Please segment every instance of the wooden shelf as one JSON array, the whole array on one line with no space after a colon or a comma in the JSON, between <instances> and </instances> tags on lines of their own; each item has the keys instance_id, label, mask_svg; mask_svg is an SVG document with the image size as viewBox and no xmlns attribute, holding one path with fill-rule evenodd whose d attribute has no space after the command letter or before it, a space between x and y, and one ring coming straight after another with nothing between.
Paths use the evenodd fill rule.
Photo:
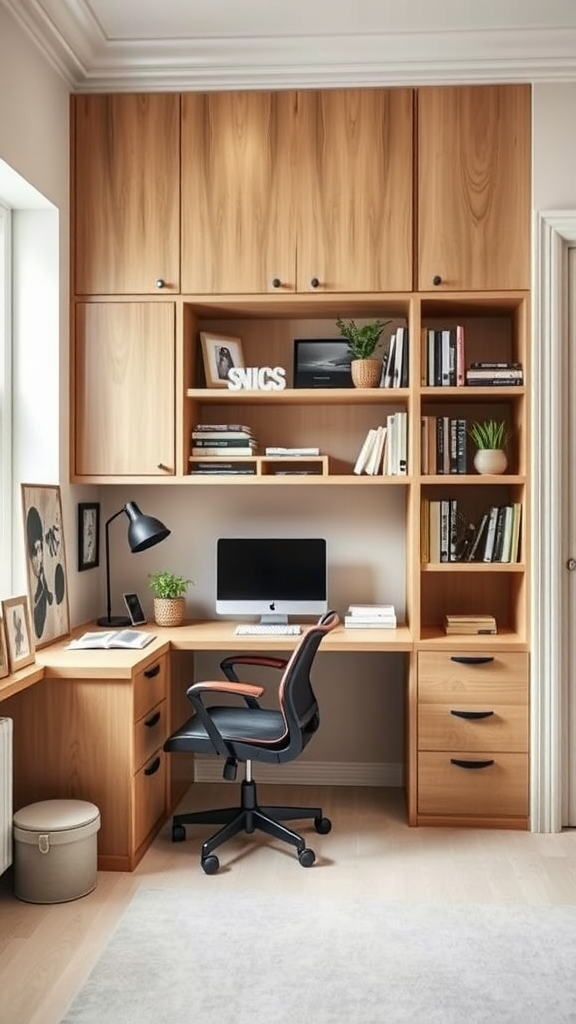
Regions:
<instances>
[{"instance_id":1,"label":"wooden shelf","mask_svg":"<svg viewBox=\"0 0 576 1024\"><path fill-rule=\"evenodd\" d=\"M287 388L281 391L245 390L233 391L226 389L193 388L186 391L186 396L199 402L203 405L261 405L265 404L280 405L338 405L397 404L408 399L411 393L407 388L388 389L384 388L363 389L351 388L337 389L323 388L313 389Z\"/></svg>"}]
</instances>

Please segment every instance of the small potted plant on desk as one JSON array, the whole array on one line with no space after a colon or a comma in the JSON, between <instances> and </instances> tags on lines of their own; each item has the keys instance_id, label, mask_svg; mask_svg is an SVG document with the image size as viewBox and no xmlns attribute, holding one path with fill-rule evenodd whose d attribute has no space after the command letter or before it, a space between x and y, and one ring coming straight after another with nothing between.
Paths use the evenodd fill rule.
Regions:
<instances>
[{"instance_id":1,"label":"small potted plant on desk","mask_svg":"<svg viewBox=\"0 0 576 1024\"><path fill-rule=\"evenodd\" d=\"M156 624L163 626L180 626L185 619L185 596L188 585L193 581L166 571L149 574L150 587L154 595L154 616Z\"/></svg>"},{"instance_id":2,"label":"small potted plant on desk","mask_svg":"<svg viewBox=\"0 0 576 1024\"><path fill-rule=\"evenodd\" d=\"M380 383L382 371L382 359L373 357L384 327L391 321L376 320L359 327L354 320L345 321L339 317L335 322L341 334L347 341L351 359L351 374L353 383L357 387L377 387Z\"/></svg>"},{"instance_id":3,"label":"small potted plant on desk","mask_svg":"<svg viewBox=\"0 0 576 1024\"><path fill-rule=\"evenodd\" d=\"M474 465L478 473L482 475L490 474L495 475L503 474L507 467L507 457L504 449L509 438L508 427L506 421L485 420L473 422L469 428L468 432L477 449L474 458Z\"/></svg>"}]
</instances>

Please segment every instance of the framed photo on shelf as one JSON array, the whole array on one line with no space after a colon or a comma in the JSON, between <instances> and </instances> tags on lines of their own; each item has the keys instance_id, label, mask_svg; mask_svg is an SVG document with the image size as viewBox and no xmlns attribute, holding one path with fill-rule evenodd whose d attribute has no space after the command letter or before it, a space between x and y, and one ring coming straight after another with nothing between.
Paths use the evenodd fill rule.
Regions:
<instances>
[{"instance_id":1,"label":"framed photo on shelf","mask_svg":"<svg viewBox=\"0 0 576 1024\"><path fill-rule=\"evenodd\" d=\"M228 373L231 368L241 368L245 367L241 338L229 335L201 331L200 333L206 386L210 388L226 388L228 384Z\"/></svg>"},{"instance_id":2,"label":"framed photo on shelf","mask_svg":"<svg viewBox=\"0 0 576 1024\"><path fill-rule=\"evenodd\" d=\"M5 629L3 617L0 614L0 679L3 678L9 674L9 663Z\"/></svg>"},{"instance_id":3,"label":"framed photo on shelf","mask_svg":"<svg viewBox=\"0 0 576 1024\"><path fill-rule=\"evenodd\" d=\"M8 664L10 673L22 668L35 662L35 647L30 625L30 616L27 596L23 595L2 601L2 613L5 627Z\"/></svg>"},{"instance_id":4,"label":"framed photo on shelf","mask_svg":"<svg viewBox=\"0 0 576 1024\"><path fill-rule=\"evenodd\" d=\"M100 512L100 503L78 503L78 535L78 572L93 568L99 565Z\"/></svg>"},{"instance_id":5,"label":"framed photo on shelf","mask_svg":"<svg viewBox=\"0 0 576 1024\"><path fill-rule=\"evenodd\" d=\"M294 355L293 384L294 388L353 388L351 374L351 356L346 339L296 339L294 343Z\"/></svg>"},{"instance_id":6,"label":"framed photo on shelf","mask_svg":"<svg viewBox=\"0 0 576 1024\"><path fill-rule=\"evenodd\" d=\"M26 563L31 614L36 649L70 633L67 577L60 489L58 485L21 484L22 496Z\"/></svg>"}]
</instances>

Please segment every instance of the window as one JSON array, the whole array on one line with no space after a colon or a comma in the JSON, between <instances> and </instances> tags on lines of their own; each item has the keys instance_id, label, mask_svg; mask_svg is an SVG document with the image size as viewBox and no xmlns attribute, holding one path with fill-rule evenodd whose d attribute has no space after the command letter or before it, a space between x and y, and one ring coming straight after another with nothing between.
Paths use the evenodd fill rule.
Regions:
<instances>
[{"instance_id":1,"label":"window","mask_svg":"<svg viewBox=\"0 0 576 1024\"><path fill-rule=\"evenodd\" d=\"M12 542L12 518L13 498L12 475L12 364L11 319L11 211L0 203L0 596L9 597L12 589L12 566L11 562Z\"/></svg>"}]
</instances>

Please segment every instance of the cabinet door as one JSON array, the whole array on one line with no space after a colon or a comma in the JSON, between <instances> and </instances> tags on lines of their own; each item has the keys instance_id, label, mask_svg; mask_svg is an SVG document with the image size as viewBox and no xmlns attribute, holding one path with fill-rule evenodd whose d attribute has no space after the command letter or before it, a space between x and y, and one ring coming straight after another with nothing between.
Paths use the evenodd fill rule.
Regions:
<instances>
[{"instance_id":1,"label":"cabinet door","mask_svg":"<svg viewBox=\"0 0 576 1024\"><path fill-rule=\"evenodd\" d=\"M298 290L373 292L382 291L410 291L412 286L413 92L409 89L339 89L322 91L301 92L298 97L299 119L299 183Z\"/></svg>"},{"instance_id":2,"label":"cabinet door","mask_svg":"<svg viewBox=\"0 0 576 1024\"><path fill-rule=\"evenodd\" d=\"M124 94L74 96L74 193L75 288L76 294L152 294L162 287L172 291L179 290L179 199L180 97L175 94L150 95Z\"/></svg>"},{"instance_id":3,"label":"cabinet door","mask_svg":"<svg viewBox=\"0 0 576 1024\"><path fill-rule=\"evenodd\" d=\"M144 475L165 476L175 472L175 316L173 303L79 303L76 308L75 393L75 470L77 476Z\"/></svg>"},{"instance_id":4,"label":"cabinet door","mask_svg":"<svg viewBox=\"0 0 576 1024\"><path fill-rule=\"evenodd\" d=\"M530 257L529 242L530 220L530 88L523 85L422 88L418 93L418 289L426 291L436 287L451 290L483 290L528 289L530 284Z\"/></svg>"},{"instance_id":5,"label":"cabinet door","mask_svg":"<svg viewBox=\"0 0 576 1024\"><path fill-rule=\"evenodd\" d=\"M294 171L297 149L294 140L296 95L289 92L190 93L182 96L182 290L188 294L261 293L295 289L296 228L293 207Z\"/></svg>"}]
</instances>

